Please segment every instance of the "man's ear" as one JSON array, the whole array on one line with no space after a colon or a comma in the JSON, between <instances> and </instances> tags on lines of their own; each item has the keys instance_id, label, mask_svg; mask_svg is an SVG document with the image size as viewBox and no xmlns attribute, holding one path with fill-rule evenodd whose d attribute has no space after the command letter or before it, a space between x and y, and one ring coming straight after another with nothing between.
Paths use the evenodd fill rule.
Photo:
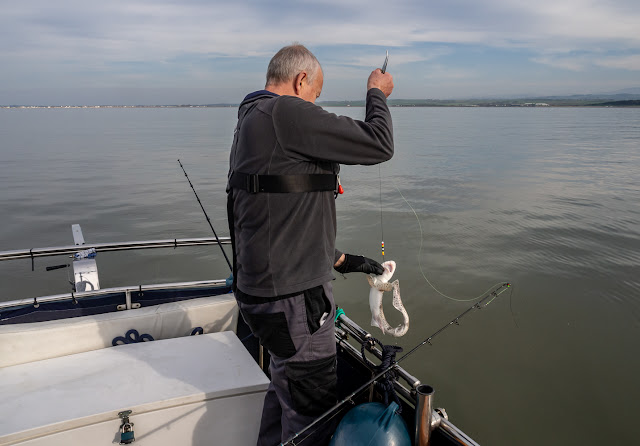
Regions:
<instances>
[{"instance_id":1,"label":"man's ear","mask_svg":"<svg viewBox=\"0 0 640 446\"><path fill-rule=\"evenodd\" d=\"M294 84L294 91L297 96L301 96L302 91L303 82L306 83L308 77L306 72L302 71L295 77Z\"/></svg>"}]
</instances>

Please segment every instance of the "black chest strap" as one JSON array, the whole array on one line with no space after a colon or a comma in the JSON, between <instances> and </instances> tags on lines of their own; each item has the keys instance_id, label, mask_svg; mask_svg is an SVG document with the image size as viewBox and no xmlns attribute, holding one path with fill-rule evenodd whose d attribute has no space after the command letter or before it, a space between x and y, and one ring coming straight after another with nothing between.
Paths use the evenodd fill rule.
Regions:
<instances>
[{"instance_id":1,"label":"black chest strap","mask_svg":"<svg viewBox=\"0 0 640 446\"><path fill-rule=\"evenodd\" d=\"M330 191L338 191L338 176L333 174L310 174L288 175L266 175L248 174L240 172L233 172L229 180L229 185L231 189L243 190L252 194L265 192L268 193L294 193L307 192Z\"/></svg>"},{"instance_id":2,"label":"black chest strap","mask_svg":"<svg viewBox=\"0 0 640 446\"><path fill-rule=\"evenodd\" d=\"M335 174L311 174L289 175L267 175L247 174L240 172L233 172L229 179L228 185L229 189L243 190L252 194L259 193L293 193L308 192L331 191L337 196L339 188L339 176ZM235 237L234 208L234 200L232 191L228 191L227 202L227 215L232 247L233 261L233 278L232 289L235 293L237 289L237 265Z\"/></svg>"}]
</instances>

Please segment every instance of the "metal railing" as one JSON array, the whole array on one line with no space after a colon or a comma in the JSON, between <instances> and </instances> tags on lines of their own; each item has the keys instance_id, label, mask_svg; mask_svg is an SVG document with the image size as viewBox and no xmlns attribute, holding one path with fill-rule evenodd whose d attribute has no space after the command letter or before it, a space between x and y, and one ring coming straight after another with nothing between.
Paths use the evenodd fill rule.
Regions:
<instances>
[{"instance_id":1,"label":"metal railing","mask_svg":"<svg viewBox=\"0 0 640 446\"><path fill-rule=\"evenodd\" d=\"M88 243L81 245L70 245L55 247L49 247L6 251L0 252L0 261L7 260L12 260L72 254L82 250L93 248L98 252L120 251L129 250L161 248L173 248L190 246L211 245L219 243L215 237L205 237L201 238L183 238L156 240L107 243ZM231 242L229 237L220 237L220 243L230 245Z\"/></svg>"},{"instance_id":2,"label":"metal railing","mask_svg":"<svg viewBox=\"0 0 640 446\"><path fill-rule=\"evenodd\" d=\"M35 298L29 298L5 302L0 302L0 309L28 305L38 305L44 303L69 300L75 299L79 301L84 298L110 294L122 293L141 292L153 290L191 289L226 286L226 280L221 279L219 280L213 280L156 284L145 285L125 286L75 293L72 292Z\"/></svg>"},{"instance_id":3,"label":"metal railing","mask_svg":"<svg viewBox=\"0 0 640 446\"><path fill-rule=\"evenodd\" d=\"M372 336L344 314L341 314L338 319L341 328L344 329L351 334L354 338L360 344L372 338ZM396 370L401 378L403 378L412 389L421 384L419 380L401 367L399 365ZM382 352L375 346L368 350L379 359L382 359ZM359 357L360 351L356 350Z\"/></svg>"}]
</instances>

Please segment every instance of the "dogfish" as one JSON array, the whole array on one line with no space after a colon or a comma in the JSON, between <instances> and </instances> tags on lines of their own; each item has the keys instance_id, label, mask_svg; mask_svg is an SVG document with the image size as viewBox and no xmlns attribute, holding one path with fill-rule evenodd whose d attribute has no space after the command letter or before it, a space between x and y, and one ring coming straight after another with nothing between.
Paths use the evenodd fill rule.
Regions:
<instances>
[{"instance_id":1,"label":"dogfish","mask_svg":"<svg viewBox=\"0 0 640 446\"><path fill-rule=\"evenodd\" d=\"M383 334L389 334L396 337L401 337L409 330L409 317L407 312L402 303L400 294L399 281L389 282L396 269L396 264L393 260L382 263L384 270L382 275L368 275L367 279L371 288L369 296L369 302L372 315L371 325L380 328ZM404 320L401 324L394 328L386 321L383 309L383 293L386 291L393 291L393 306L402 313Z\"/></svg>"}]
</instances>

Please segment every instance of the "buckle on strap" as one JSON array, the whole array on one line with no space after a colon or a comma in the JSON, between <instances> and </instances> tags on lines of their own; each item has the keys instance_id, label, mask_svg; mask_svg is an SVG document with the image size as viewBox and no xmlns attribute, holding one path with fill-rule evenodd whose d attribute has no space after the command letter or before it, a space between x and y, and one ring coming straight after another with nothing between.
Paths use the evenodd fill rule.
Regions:
<instances>
[{"instance_id":1,"label":"buckle on strap","mask_svg":"<svg viewBox=\"0 0 640 446\"><path fill-rule=\"evenodd\" d=\"M254 194L259 192L259 179L257 174L248 174L246 177L246 182L247 192Z\"/></svg>"}]
</instances>

